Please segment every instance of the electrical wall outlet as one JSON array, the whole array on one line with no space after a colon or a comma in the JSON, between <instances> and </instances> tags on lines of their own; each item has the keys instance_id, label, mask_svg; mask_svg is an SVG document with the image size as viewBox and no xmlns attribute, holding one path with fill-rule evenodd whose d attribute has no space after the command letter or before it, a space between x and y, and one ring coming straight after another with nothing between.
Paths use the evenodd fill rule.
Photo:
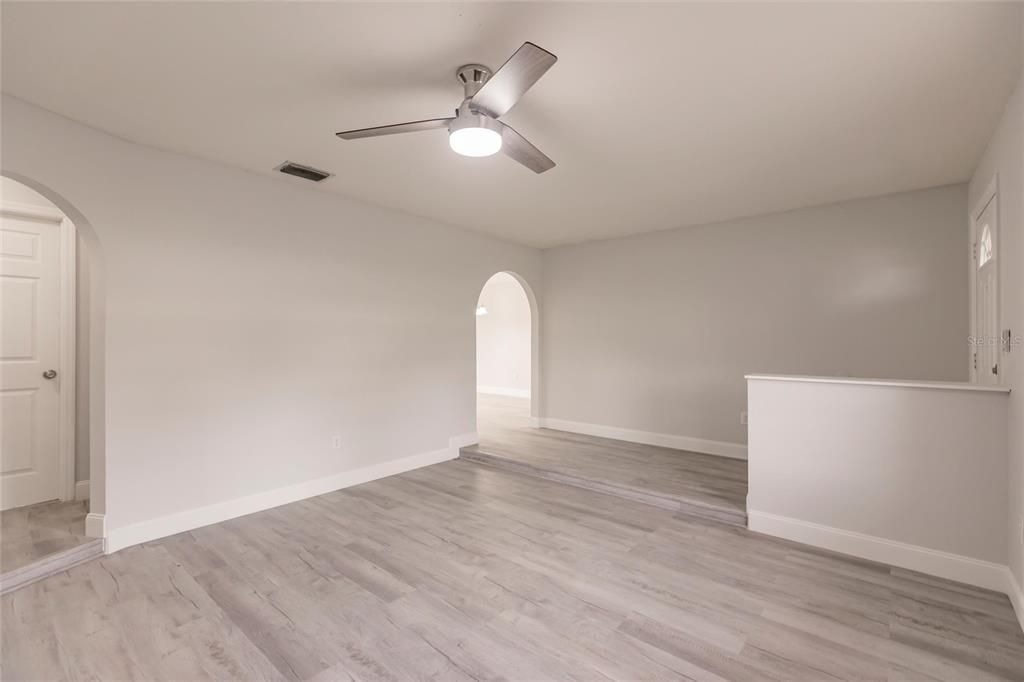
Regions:
<instances>
[{"instance_id":1,"label":"electrical wall outlet","mask_svg":"<svg viewBox=\"0 0 1024 682\"><path fill-rule=\"evenodd\" d=\"M740 424L743 425L748 425L748 412L746 411L741 411L740 414Z\"/></svg>"},{"instance_id":2,"label":"electrical wall outlet","mask_svg":"<svg viewBox=\"0 0 1024 682\"><path fill-rule=\"evenodd\" d=\"M1024 515L1019 520L1019 540L1021 545L1024 546Z\"/></svg>"},{"instance_id":3,"label":"electrical wall outlet","mask_svg":"<svg viewBox=\"0 0 1024 682\"><path fill-rule=\"evenodd\" d=\"M341 449L342 445L342 439L340 435L335 435L332 439L332 449Z\"/></svg>"}]
</instances>

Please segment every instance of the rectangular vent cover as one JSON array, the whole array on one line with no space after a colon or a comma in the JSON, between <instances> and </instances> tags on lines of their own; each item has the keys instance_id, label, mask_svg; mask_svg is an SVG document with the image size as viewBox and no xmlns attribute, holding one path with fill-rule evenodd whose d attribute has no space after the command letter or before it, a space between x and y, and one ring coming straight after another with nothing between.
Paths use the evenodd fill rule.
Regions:
<instances>
[{"instance_id":1,"label":"rectangular vent cover","mask_svg":"<svg viewBox=\"0 0 1024 682\"><path fill-rule=\"evenodd\" d=\"M320 182L330 177L330 173L292 162L286 162L276 168L280 172L316 182Z\"/></svg>"}]
</instances>

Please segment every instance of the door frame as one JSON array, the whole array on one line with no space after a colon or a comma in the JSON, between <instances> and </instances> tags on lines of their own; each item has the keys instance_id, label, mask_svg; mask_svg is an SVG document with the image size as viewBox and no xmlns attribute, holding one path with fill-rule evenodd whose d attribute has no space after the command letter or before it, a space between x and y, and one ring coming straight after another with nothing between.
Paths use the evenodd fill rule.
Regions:
<instances>
[{"instance_id":1,"label":"door frame","mask_svg":"<svg viewBox=\"0 0 1024 682\"><path fill-rule=\"evenodd\" d=\"M970 271L969 284L969 320L970 338L974 343L968 345L968 358L969 374L971 383L978 383L979 371L975 363L976 344L979 331L977 327L977 266L978 220L990 203L995 202L996 218L993 239L996 256L995 261L991 266L995 268L996 300L996 325L997 333L1001 333L1002 288L1001 283L1001 238L998 181L998 174L994 174L977 201L971 208L968 216L969 222L968 258ZM1003 384L1001 339L996 339L994 344L997 364L1000 370L997 376L999 386Z\"/></svg>"},{"instance_id":2,"label":"door frame","mask_svg":"<svg viewBox=\"0 0 1024 682\"><path fill-rule=\"evenodd\" d=\"M60 370L58 422L58 475L60 500L75 500L75 475L76 457L75 446L76 416L76 375L77 237L75 225L58 209L0 200L0 213L54 223L58 226L59 232L60 283L59 288L60 307L59 316L59 361Z\"/></svg>"}]
</instances>

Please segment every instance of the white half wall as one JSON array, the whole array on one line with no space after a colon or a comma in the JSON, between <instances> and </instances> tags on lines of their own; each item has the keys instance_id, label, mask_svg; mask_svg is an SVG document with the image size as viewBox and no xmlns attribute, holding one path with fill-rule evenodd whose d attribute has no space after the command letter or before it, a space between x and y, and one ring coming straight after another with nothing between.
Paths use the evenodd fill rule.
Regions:
<instances>
[{"instance_id":1,"label":"white half wall","mask_svg":"<svg viewBox=\"0 0 1024 682\"><path fill-rule=\"evenodd\" d=\"M531 312L528 297L520 284L511 274L500 272L489 279L481 291L478 304L486 309L487 313L476 317L477 341L477 387L479 392L519 397L529 397L531 389Z\"/></svg>"},{"instance_id":2,"label":"white half wall","mask_svg":"<svg viewBox=\"0 0 1024 682\"><path fill-rule=\"evenodd\" d=\"M1006 442L1007 392L964 386L920 385L795 377L749 379L748 513L750 529L1006 592Z\"/></svg>"},{"instance_id":3,"label":"white half wall","mask_svg":"<svg viewBox=\"0 0 1024 682\"><path fill-rule=\"evenodd\" d=\"M253 502L289 499L298 491L322 492L324 482L339 484L391 469L386 464L447 449L451 438L475 431L475 305L482 285L492 273L509 269L539 286L541 261L538 251L312 189L297 177L266 177L123 141L6 95L3 99L2 172L26 180L97 237L105 281L105 507L91 525L124 543L153 536L152 529L183 530L182 519L215 520L216 511L254 510ZM268 169L285 159L281 157L266 158ZM324 145L335 144L331 131L325 131ZM388 169L368 167L364 172L386 174Z\"/></svg>"},{"instance_id":4,"label":"white half wall","mask_svg":"<svg viewBox=\"0 0 1024 682\"><path fill-rule=\"evenodd\" d=\"M964 229L966 186L956 185L722 223L544 250L543 363L544 418L742 446L747 440L740 413L746 409L745 373L760 372L950 380L966 380L968 280L964 255L968 242Z\"/></svg>"}]
</instances>

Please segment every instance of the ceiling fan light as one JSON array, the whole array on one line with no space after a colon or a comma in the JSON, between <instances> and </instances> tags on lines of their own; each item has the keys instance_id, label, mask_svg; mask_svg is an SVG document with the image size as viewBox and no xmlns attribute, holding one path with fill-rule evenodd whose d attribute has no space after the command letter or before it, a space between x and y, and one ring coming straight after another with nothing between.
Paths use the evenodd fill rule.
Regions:
<instances>
[{"instance_id":1,"label":"ceiling fan light","mask_svg":"<svg viewBox=\"0 0 1024 682\"><path fill-rule=\"evenodd\" d=\"M492 129L480 127L464 127L450 131L449 143L452 150L461 155L472 157L483 157L493 155L502 149L502 137L500 133Z\"/></svg>"}]
</instances>

